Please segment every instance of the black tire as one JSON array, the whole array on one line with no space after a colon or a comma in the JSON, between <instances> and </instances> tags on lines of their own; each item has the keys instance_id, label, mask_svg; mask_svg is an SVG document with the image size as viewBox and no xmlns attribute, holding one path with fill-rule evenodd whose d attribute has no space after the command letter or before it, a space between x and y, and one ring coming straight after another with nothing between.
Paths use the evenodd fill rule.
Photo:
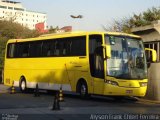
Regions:
<instances>
[{"instance_id":1,"label":"black tire","mask_svg":"<svg viewBox=\"0 0 160 120\"><path fill-rule=\"evenodd\" d=\"M24 77L23 76L20 80L19 87L22 93L25 93L27 90L27 86L26 81Z\"/></svg>"},{"instance_id":2,"label":"black tire","mask_svg":"<svg viewBox=\"0 0 160 120\"><path fill-rule=\"evenodd\" d=\"M88 91L88 87L86 83L87 82L79 82L78 89L78 91L80 95L80 97L84 99L84 98L88 98L89 96Z\"/></svg>"}]
</instances>

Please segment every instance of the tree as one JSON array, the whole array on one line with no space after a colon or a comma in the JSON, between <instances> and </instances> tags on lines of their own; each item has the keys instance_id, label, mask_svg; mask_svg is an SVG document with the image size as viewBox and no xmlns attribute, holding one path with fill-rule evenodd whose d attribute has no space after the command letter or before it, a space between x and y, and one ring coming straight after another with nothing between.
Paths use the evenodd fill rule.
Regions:
<instances>
[{"instance_id":1,"label":"tree","mask_svg":"<svg viewBox=\"0 0 160 120\"><path fill-rule=\"evenodd\" d=\"M144 11L144 12L137 15L135 14L132 15L134 16L127 18L123 18L120 20L114 20L113 25L112 23L111 27L105 29L107 30L112 31L118 31L122 32L131 33L131 28L143 26L151 24L153 21L160 20L160 8L151 7L153 8L146 10L148 11Z\"/></svg>"},{"instance_id":2,"label":"tree","mask_svg":"<svg viewBox=\"0 0 160 120\"><path fill-rule=\"evenodd\" d=\"M49 33L56 33L59 29L59 27L58 26L54 28L53 26L50 26Z\"/></svg>"},{"instance_id":3,"label":"tree","mask_svg":"<svg viewBox=\"0 0 160 120\"><path fill-rule=\"evenodd\" d=\"M7 39L1 36L0 37L0 52L1 50L0 55L0 71L2 69L3 65L4 61L3 63L4 59L4 51L5 53L4 49L5 51L5 47L7 40Z\"/></svg>"},{"instance_id":4,"label":"tree","mask_svg":"<svg viewBox=\"0 0 160 120\"><path fill-rule=\"evenodd\" d=\"M4 55L6 43L9 39L25 38L40 36L39 35L39 33L37 31L28 29L29 28L24 27L21 25L10 20L8 21L4 20L0 20L0 71L2 68L4 59Z\"/></svg>"},{"instance_id":5,"label":"tree","mask_svg":"<svg viewBox=\"0 0 160 120\"><path fill-rule=\"evenodd\" d=\"M18 23L17 23L10 21L0 21L0 33L2 37L7 37L8 39L23 38L38 36L39 35L38 32L34 31L36 30L31 30L25 27L24 27Z\"/></svg>"}]
</instances>

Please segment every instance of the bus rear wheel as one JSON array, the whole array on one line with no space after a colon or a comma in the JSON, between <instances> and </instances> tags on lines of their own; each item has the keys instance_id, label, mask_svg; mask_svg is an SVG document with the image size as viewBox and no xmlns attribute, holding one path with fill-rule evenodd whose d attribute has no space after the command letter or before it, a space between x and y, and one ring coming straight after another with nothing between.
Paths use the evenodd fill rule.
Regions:
<instances>
[{"instance_id":1,"label":"bus rear wheel","mask_svg":"<svg viewBox=\"0 0 160 120\"><path fill-rule=\"evenodd\" d=\"M23 93L27 91L26 81L24 77L23 76L20 80L20 82L19 86L22 93Z\"/></svg>"}]
</instances>

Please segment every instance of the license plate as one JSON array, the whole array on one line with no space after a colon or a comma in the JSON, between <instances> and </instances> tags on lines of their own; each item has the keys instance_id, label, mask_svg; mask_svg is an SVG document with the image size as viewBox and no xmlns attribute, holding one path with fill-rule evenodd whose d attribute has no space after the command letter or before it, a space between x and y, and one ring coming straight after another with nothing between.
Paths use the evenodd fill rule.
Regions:
<instances>
[{"instance_id":1,"label":"license plate","mask_svg":"<svg viewBox=\"0 0 160 120\"><path fill-rule=\"evenodd\" d=\"M133 92L133 90L126 90L126 94L132 94Z\"/></svg>"},{"instance_id":2,"label":"license plate","mask_svg":"<svg viewBox=\"0 0 160 120\"><path fill-rule=\"evenodd\" d=\"M6 78L6 83L9 84L10 84L10 79L8 78Z\"/></svg>"}]
</instances>

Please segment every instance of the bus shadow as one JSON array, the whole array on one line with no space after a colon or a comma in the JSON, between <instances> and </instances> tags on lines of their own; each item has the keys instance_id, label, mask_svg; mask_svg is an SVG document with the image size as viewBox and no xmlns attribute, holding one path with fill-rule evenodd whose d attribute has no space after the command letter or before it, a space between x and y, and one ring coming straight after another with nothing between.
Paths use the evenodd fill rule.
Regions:
<instances>
[{"instance_id":1,"label":"bus shadow","mask_svg":"<svg viewBox=\"0 0 160 120\"><path fill-rule=\"evenodd\" d=\"M90 97L85 98L81 98L79 94L78 93L70 92L66 92L66 90L63 94L64 99L73 99L79 101L94 102L109 103L134 103L138 102L138 99L137 99L133 97L121 97L117 96L116 98L116 96L112 97L114 96L106 96L92 95L88 96ZM43 96L55 96L57 92L58 93L60 92L57 90L47 90L39 89L39 94ZM25 94L35 94L35 89L30 89L26 91ZM22 93L21 92L19 88L16 88L16 92L18 93Z\"/></svg>"},{"instance_id":2,"label":"bus shadow","mask_svg":"<svg viewBox=\"0 0 160 120\"><path fill-rule=\"evenodd\" d=\"M83 99L77 94L72 92L64 92L63 97L64 98L64 102L60 104L62 104L62 106L69 107L86 107L128 107L128 106L136 108L143 107L151 107L160 106L157 104L151 104L153 105L144 102L138 101L138 99L131 97L124 97L123 99L119 99L111 96L105 96L91 95L89 98ZM51 105L52 103L57 91L49 91L49 92L46 90L39 90L40 98L42 98L44 101L46 98L46 101L51 100ZM25 94L30 96L34 96L34 89L31 90L33 91L29 91L25 93L17 92L20 94Z\"/></svg>"},{"instance_id":3,"label":"bus shadow","mask_svg":"<svg viewBox=\"0 0 160 120\"><path fill-rule=\"evenodd\" d=\"M128 97L112 96L108 96L92 95L88 96L90 97L85 98L81 98L79 94L74 92L71 92L63 91L63 95L64 99L72 99L80 101L93 102L109 103L115 103L113 104L120 103L137 103L138 101L139 100L133 97ZM45 96L53 96L53 97L57 94L55 93L59 93L59 90L48 90L40 89L38 90L40 95ZM36 88L29 89L28 88L26 92L21 92L19 87L15 87L14 90L15 88L15 93L24 94L28 94L32 95L33 94L34 96L36 89ZM10 93L12 89L12 87L9 87L7 89Z\"/></svg>"},{"instance_id":4,"label":"bus shadow","mask_svg":"<svg viewBox=\"0 0 160 120\"><path fill-rule=\"evenodd\" d=\"M92 95L90 97L86 98L82 98L77 94L67 94L67 92L64 96L68 98L70 98L86 101L98 102L102 102L107 103L105 102L110 103L134 103L138 101L136 98L128 97L121 97L123 98L116 97L106 96Z\"/></svg>"}]
</instances>

